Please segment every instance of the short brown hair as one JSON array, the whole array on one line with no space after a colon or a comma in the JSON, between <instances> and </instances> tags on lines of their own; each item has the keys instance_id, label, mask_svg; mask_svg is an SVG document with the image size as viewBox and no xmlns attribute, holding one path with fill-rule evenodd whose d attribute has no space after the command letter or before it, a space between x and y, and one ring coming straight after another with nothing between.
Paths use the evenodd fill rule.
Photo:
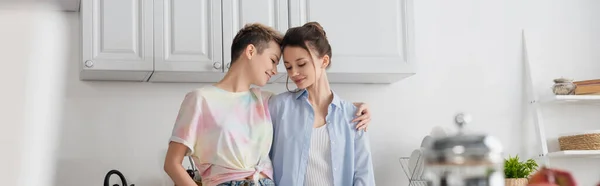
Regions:
<instances>
[{"instance_id":1,"label":"short brown hair","mask_svg":"<svg viewBox=\"0 0 600 186\"><path fill-rule=\"evenodd\" d=\"M317 22L308 22L302 26L290 28L286 33L283 39L281 46L282 49L289 46L301 47L309 52L314 51L315 55L320 58L326 55L328 55L330 59L327 68L331 65L332 49L327 38L326 33L321 25Z\"/></svg>"},{"instance_id":2,"label":"short brown hair","mask_svg":"<svg viewBox=\"0 0 600 186\"><path fill-rule=\"evenodd\" d=\"M253 23L251 24L247 24L241 29L237 33L232 42L231 51L231 63L235 62L241 55L242 53L249 44L253 44L257 49L257 51L260 55L268 46L270 41L274 41L279 45L281 45L283 35L276 30L272 28L259 23Z\"/></svg>"}]
</instances>

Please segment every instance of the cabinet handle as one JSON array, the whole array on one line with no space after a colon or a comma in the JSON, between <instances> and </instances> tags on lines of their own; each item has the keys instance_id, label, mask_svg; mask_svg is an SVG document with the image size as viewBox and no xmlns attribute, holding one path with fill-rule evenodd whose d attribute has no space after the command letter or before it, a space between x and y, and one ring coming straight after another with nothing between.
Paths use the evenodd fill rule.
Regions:
<instances>
[{"instance_id":1,"label":"cabinet handle","mask_svg":"<svg viewBox=\"0 0 600 186\"><path fill-rule=\"evenodd\" d=\"M226 68L229 69L231 64L232 63L228 63Z\"/></svg>"},{"instance_id":2,"label":"cabinet handle","mask_svg":"<svg viewBox=\"0 0 600 186\"><path fill-rule=\"evenodd\" d=\"M223 65L219 62L215 62L214 64L213 62L213 67L218 70L219 68L220 70L222 66L220 65Z\"/></svg>"},{"instance_id":3,"label":"cabinet handle","mask_svg":"<svg viewBox=\"0 0 600 186\"><path fill-rule=\"evenodd\" d=\"M91 60L86 60L84 63L85 67L90 68L92 68L94 66L94 62Z\"/></svg>"}]
</instances>

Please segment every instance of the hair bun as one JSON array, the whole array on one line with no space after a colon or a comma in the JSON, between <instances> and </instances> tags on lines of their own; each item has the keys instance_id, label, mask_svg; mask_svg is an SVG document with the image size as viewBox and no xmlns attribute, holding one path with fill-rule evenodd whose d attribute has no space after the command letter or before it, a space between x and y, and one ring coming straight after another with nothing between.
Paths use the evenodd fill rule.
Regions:
<instances>
[{"instance_id":1,"label":"hair bun","mask_svg":"<svg viewBox=\"0 0 600 186\"><path fill-rule=\"evenodd\" d=\"M326 38L326 33L321 25L317 22L308 22L304 24L304 27L309 27L314 29L319 32L322 36Z\"/></svg>"}]
</instances>

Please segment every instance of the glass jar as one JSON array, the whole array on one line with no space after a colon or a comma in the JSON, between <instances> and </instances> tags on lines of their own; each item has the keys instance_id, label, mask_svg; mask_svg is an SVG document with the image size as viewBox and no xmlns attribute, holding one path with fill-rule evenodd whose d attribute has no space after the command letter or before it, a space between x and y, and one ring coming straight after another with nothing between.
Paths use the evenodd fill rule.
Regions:
<instances>
[{"instance_id":1,"label":"glass jar","mask_svg":"<svg viewBox=\"0 0 600 186\"><path fill-rule=\"evenodd\" d=\"M424 176L429 182L429 186L504 186L504 171L503 173L504 160L502 157L502 146L498 139L488 135L466 134L463 129L464 125L471 120L470 116L463 114L457 114L455 121L459 128L459 132L455 135L435 139L430 143L426 145L425 156L425 161L426 171Z\"/></svg>"}]
</instances>

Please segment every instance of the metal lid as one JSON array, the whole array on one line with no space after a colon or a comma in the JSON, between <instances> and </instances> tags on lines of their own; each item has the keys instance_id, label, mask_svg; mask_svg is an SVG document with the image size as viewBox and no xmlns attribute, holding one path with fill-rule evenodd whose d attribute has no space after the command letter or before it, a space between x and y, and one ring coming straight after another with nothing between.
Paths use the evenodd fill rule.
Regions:
<instances>
[{"instance_id":1,"label":"metal lid","mask_svg":"<svg viewBox=\"0 0 600 186\"><path fill-rule=\"evenodd\" d=\"M487 135L467 135L463 130L465 124L471 121L471 117L468 115L460 113L455 117L455 121L459 128L458 134L454 136L450 136L436 139L431 143L427 145L425 154L426 158L425 160L427 165L471 165L494 164L501 163L503 160L501 153L502 153L502 146L498 139Z\"/></svg>"}]
</instances>

